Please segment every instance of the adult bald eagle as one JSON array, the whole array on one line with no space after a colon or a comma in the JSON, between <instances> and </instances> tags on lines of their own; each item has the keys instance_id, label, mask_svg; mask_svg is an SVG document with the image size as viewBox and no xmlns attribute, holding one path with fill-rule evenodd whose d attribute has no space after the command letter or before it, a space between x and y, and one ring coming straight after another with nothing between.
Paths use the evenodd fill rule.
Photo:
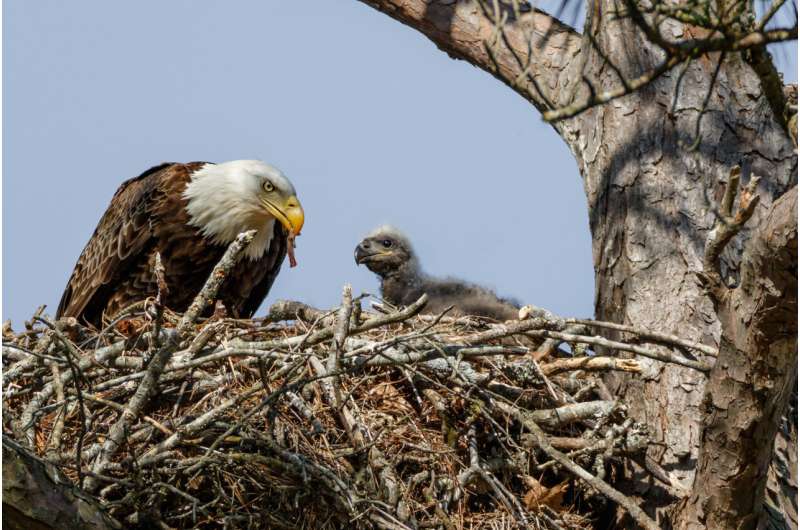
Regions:
<instances>
[{"instance_id":1,"label":"adult bald eagle","mask_svg":"<svg viewBox=\"0 0 800 530\"><path fill-rule=\"evenodd\" d=\"M482 316L501 321L518 318L519 305L512 301L499 297L489 289L456 279L439 279L428 276L422 271L418 259L408 238L396 228L389 226L380 226L364 238L355 249L355 260L357 264L363 264L380 277L382 298L394 305L409 305L418 299L423 293L427 293L429 300L424 312L438 313L453 305L455 314Z\"/></svg>"},{"instance_id":2,"label":"adult bald eagle","mask_svg":"<svg viewBox=\"0 0 800 530\"><path fill-rule=\"evenodd\" d=\"M230 314L242 318L251 317L268 293L286 255L289 238L299 234L304 222L304 214L293 185L279 170L261 161L241 160L217 164L202 162L164 163L126 181L119 187L77 262L60 301L57 317L72 316L95 326L133 302L157 295L157 285L154 270L156 252L160 253L168 291L162 302L175 311L185 311L229 245L241 231L257 229L257 234L229 275L218 296Z\"/></svg>"}]
</instances>

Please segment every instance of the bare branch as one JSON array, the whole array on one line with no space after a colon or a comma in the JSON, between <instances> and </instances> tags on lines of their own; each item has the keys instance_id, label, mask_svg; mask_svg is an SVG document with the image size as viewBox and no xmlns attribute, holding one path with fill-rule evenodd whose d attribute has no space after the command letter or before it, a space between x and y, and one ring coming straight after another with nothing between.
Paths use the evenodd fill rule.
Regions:
<instances>
[{"instance_id":1,"label":"bare branch","mask_svg":"<svg viewBox=\"0 0 800 530\"><path fill-rule=\"evenodd\" d=\"M718 268L719 257L727 244L742 228L752 215L759 201L756 190L760 177L752 176L749 183L741 193L738 208L733 213L733 202L738 190L741 170L738 166L732 169L721 204L719 217L714 227L708 234L704 256L704 268L700 276L717 300L725 295L725 285Z\"/></svg>"},{"instance_id":2,"label":"bare branch","mask_svg":"<svg viewBox=\"0 0 800 530\"><path fill-rule=\"evenodd\" d=\"M510 3L500 2L495 16L494 4L485 5L482 1L472 0L453 2L430 2L423 0L361 0L366 4L421 32L452 57L465 60L500 79L542 111L547 110L553 104L560 104L558 94L549 93L551 87L574 83L567 71L580 46L580 38L571 28L536 8L526 12L515 11Z\"/></svg>"},{"instance_id":3,"label":"bare branch","mask_svg":"<svg viewBox=\"0 0 800 530\"><path fill-rule=\"evenodd\" d=\"M546 364L541 368L546 375L553 375L569 371L577 370L594 371L617 370L636 373L641 372L641 367L638 361L631 359L622 359L610 357L596 356L591 357L579 357L567 359L558 359Z\"/></svg>"}]
</instances>

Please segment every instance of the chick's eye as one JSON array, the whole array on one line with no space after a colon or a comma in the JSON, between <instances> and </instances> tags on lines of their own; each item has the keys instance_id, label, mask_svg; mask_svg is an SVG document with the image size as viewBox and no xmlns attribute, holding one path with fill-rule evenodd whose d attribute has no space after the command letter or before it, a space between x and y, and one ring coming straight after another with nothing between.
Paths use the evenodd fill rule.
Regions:
<instances>
[{"instance_id":1,"label":"chick's eye","mask_svg":"<svg viewBox=\"0 0 800 530\"><path fill-rule=\"evenodd\" d=\"M267 181L263 184L263 187L266 192L271 192L274 190L274 186L271 182Z\"/></svg>"},{"instance_id":2,"label":"chick's eye","mask_svg":"<svg viewBox=\"0 0 800 530\"><path fill-rule=\"evenodd\" d=\"M392 246L392 241L387 239L388 240L383 240L382 243L384 247L389 248Z\"/></svg>"}]
</instances>

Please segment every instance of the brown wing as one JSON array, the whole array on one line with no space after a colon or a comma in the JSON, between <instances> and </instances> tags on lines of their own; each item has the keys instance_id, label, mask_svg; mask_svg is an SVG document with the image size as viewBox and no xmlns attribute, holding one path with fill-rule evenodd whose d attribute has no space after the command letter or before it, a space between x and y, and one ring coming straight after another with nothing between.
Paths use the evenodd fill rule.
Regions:
<instances>
[{"instance_id":1,"label":"brown wing","mask_svg":"<svg viewBox=\"0 0 800 530\"><path fill-rule=\"evenodd\" d=\"M63 294L57 312L57 317L71 316L92 321L103 311L110 295L114 292L115 284L126 275L126 271L137 258L148 252L154 243L151 226L152 210L163 182L169 179L169 173L183 167L183 164L165 163L147 170L137 177L127 180L119 187L77 262Z\"/></svg>"}]
</instances>

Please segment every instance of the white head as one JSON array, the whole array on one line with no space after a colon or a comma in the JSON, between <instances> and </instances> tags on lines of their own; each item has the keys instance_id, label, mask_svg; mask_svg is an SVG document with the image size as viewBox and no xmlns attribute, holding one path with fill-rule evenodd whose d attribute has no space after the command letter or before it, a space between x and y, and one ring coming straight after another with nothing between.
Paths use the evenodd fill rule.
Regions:
<instances>
[{"instance_id":1,"label":"white head","mask_svg":"<svg viewBox=\"0 0 800 530\"><path fill-rule=\"evenodd\" d=\"M293 185L280 170L266 163L255 160L239 160L216 164L207 164L192 174L191 181L183 192L191 225L199 228L205 237L218 244L227 244L233 241L238 234L246 230L257 229L258 233L244 253L252 259L258 259L268 250L273 233L274 223L276 219L295 236L299 234L304 222L304 214Z\"/></svg>"}]
</instances>

